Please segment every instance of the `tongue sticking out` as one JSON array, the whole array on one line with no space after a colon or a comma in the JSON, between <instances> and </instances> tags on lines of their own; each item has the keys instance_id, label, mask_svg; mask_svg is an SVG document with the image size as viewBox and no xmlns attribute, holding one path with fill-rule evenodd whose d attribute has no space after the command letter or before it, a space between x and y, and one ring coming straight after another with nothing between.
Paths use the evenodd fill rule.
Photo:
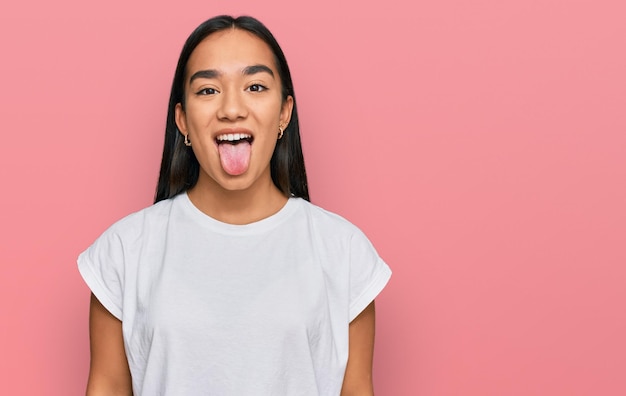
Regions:
<instances>
[{"instance_id":1,"label":"tongue sticking out","mask_svg":"<svg viewBox=\"0 0 626 396\"><path fill-rule=\"evenodd\" d=\"M218 146L221 164L224 171L230 175L235 176L239 175L245 172L248 168L250 160L251 146L249 142L244 140L237 143L238 144L224 143L220 143Z\"/></svg>"}]
</instances>

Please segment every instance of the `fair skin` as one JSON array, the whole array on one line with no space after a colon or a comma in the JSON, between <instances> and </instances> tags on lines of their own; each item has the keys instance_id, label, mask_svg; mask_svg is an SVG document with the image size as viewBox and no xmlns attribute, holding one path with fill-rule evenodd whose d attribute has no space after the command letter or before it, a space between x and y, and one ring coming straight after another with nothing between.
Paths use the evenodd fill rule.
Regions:
<instances>
[{"instance_id":1,"label":"fair skin","mask_svg":"<svg viewBox=\"0 0 626 396\"><path fill-rule=\"evenodd\" d=\"M293 98L281 96L281 83L272 52L268 45L252 34L235 28L211 34L197 46L187 64L185 107L180 104L176 105L176 122L181 133L187 136L201 168L197 184L187 194L196 207L215 219L232 224L248 224L270 216L280 210L288 200L271 181L270 160L279 136L279 126L288 126L293 106ZM131 377L124 349L121 323L92 294L90 310L90 331L91 363L87 391L87 396L112 395L132 395ZM375 319L373 301L349 326L349 355L341 396L373 396L372 371ZM234 171L220 161L219 136L234 133L252 135L249 160L242 168Z\"/></svg>"},{"instance_id":2,"label":"fair skin","mask_svg":"<svg viewBox=\"0 0 626 396\"><path fill-rule=\"evenodd\" d=\"M90 304L89 324L91 361L86 396L123 396L132 395L132 386L130 372L124 348L122 333L122 322L112 315L92 294Z\"/></svg>"},{"instance_id":3,"label":"fair skin","mask_svg":"<svg viewBox=\"0 0 626 396\"><path fill-rule=\"evenodd\" d=\"M289 124L293 102L292 97L282 98L280 81L271 50L265 43L252 34L239 30L225 30L209 36L197 46L188 62L185 92L185 110L180 103L176 108L176 122L181 133L188 136L201 167L198 182L188 193L191 200L199 209L216 219L227 223L238 224L250 223L272 215L283 207L287 199L272 182L270 170L270 161L278 139L279 127ZM230 175L221 165L217 139L221 135L234 132L253 135L249 166L243 174Z\"/></svg>"}]
</instances>

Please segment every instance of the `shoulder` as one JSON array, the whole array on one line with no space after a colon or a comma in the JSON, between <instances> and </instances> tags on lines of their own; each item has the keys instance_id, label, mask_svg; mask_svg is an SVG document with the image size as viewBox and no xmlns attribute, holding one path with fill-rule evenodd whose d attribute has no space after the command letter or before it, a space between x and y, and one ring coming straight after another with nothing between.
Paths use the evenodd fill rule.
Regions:
<instances>
[{"instance_id":1,"label":"shoulder","mask_svg":"<svg viewBox=\"0 0 626 396\"><path fill-rule=\"evenodd\" d=\"M147 241L158 239L157 235L162 234L161 230L167 226L169 214L176 198L162 201L130 214L115 222L99 235L89 247L79 255L79 262L93 263L89 265L104 264L114 267L123 265L127 258L134 252L140 251Z\"/></svg>"},{"instance_id":2,"label":"shoulder","mask_svg":"<svg viewBox=\"0 0 626 396\"><path fill-rule=\"evenodd\" d=\"M320 207L307 201L301 200L301 206L306 215L308 226L315 233L316 237L327 245L341 246L348 249L355 241L363 241L369 244L369 240L359 227L340 215Z\"/></svg>"},{"instance_id":3,"label":"shoulder","mask_svg":"<svg viewBox=\"0 0 626 396\"><path fill-rule=\"evenodd\" d=\"M178 197L175 197L170 199L164 200L152 205L132 213L122 218L114 223L102 234L100 238L114 239L118 239L123 242L129 242L145 234L165 226L169 217L173 205Z\"/></svg>"},{"instance_id":4,"label":"shoulder","mask_svg":"<svg viewBox=\"0 0 626 396\"><path fill-rule=\"evenodd\" d=\"M302 209L306 213L309 220L317 226L325 229L332 230L335 235L339 234L352 235L361 233L360 229L355 225L340 215L309 202L301 199L300 202Z\"/></svg>"}]
</instances>

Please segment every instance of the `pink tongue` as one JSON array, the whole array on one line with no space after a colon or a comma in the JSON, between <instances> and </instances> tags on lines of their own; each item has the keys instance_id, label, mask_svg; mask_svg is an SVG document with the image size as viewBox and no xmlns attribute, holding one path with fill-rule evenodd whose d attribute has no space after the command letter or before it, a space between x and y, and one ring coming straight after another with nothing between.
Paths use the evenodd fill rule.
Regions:
<instances>
[{"instance_id":1,"label":"pink tongue","mask_svg":"<svg viewBox=\"0 0 626 396\"><path fill-rule=\"evenodd\" d=\"M237 144L224 143L218 144L221 164L225 172L234 176L244 173L248 168L250 159L251 147L250 143L246 141L243 141Z\"/></svg>"}]
</instances>

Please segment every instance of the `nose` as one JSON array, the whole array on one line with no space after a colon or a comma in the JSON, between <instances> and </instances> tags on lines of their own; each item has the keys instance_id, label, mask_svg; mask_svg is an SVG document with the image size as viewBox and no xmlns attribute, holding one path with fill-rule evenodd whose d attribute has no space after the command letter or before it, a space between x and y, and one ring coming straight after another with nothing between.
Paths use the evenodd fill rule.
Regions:
<instances>
[{"instance_id":1,"label":"nose","mask_svg":"<svg viewBox=\"0 0 626 396\"><path fill-rule=\"evenodd\" d=\"M248 114L248 110L243 96L243 92L236 92L238 90L230 89L224 91L221 96L221 102L217 113L217 117L222 120L227 120L234 121L245 118Z\"/></svg>"}]
</instances>

